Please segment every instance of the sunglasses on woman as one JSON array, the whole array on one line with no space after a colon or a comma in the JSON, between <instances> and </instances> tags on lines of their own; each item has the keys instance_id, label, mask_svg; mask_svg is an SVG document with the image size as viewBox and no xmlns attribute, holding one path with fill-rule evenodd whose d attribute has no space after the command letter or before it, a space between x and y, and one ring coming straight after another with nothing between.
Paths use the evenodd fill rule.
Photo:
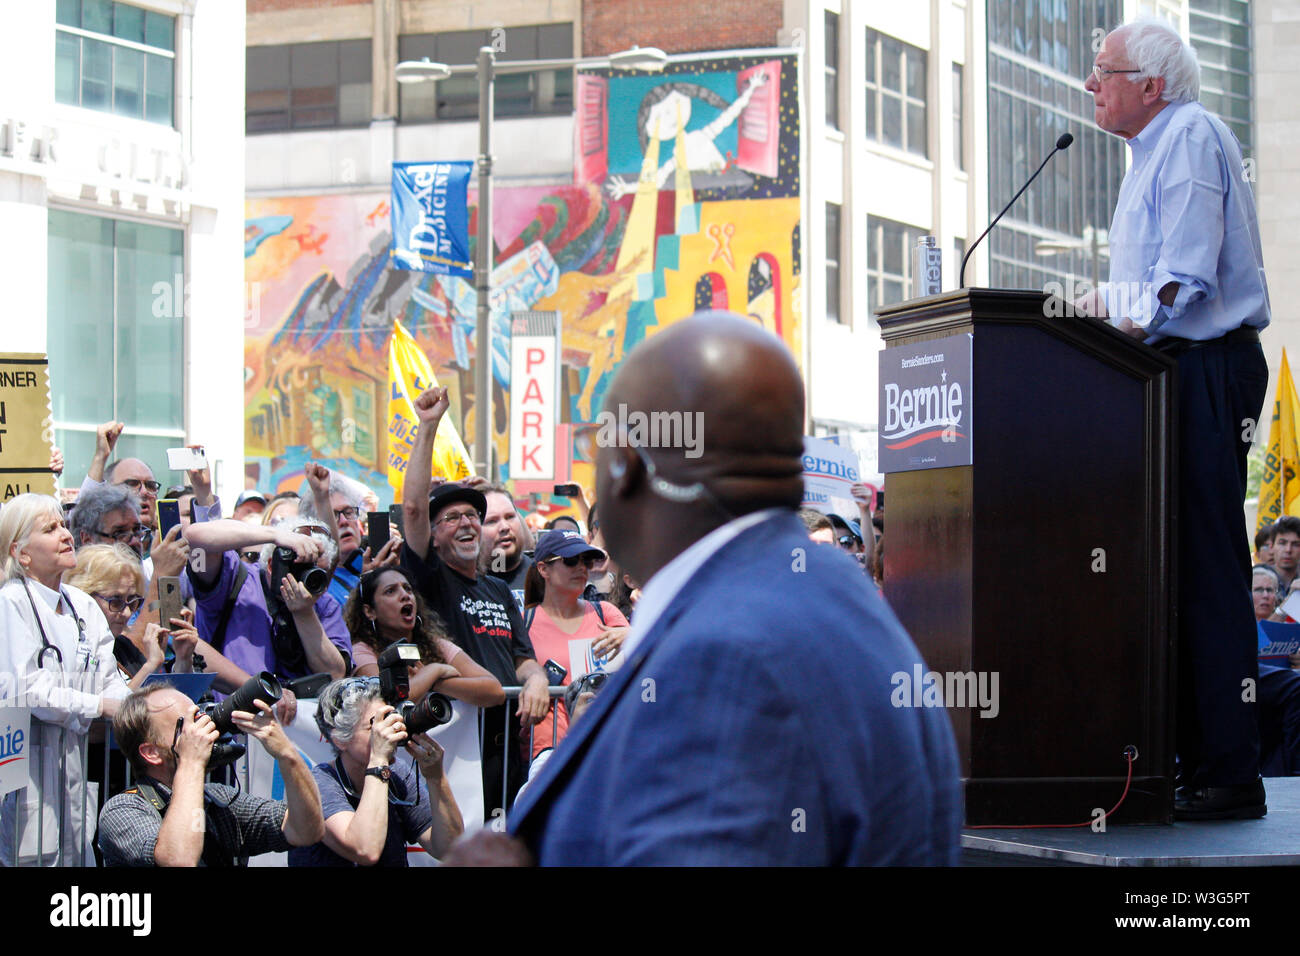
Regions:
<instances>
[{"instance_id":1,"label":"sunglasses on woman","mask_svg":"<svg viewBox=\"0 0 1300 956\"><path fill-rule=\"evenodd\" d=\"M124 608L128 608L133 614L139 609L143 602L143 597L136 595L126 598L119 596L106 596L95 592L92 596L107 605L113 613L120 613Z\"/></svg>"},{"instance_id":2,"label":"sunglasses on woman","mask_svg":"<svg viewBox=\"0 0 1300 956\"><path fill-rule=\"evenodd\" d=\"M592 568L599 560L598 556L590 553L586 553L578 556L564 557L557 556L546 560L542 563L551 564L561 560L567 568L575 568L580 562L588 569Z\"/></svg>"}]
</instances>

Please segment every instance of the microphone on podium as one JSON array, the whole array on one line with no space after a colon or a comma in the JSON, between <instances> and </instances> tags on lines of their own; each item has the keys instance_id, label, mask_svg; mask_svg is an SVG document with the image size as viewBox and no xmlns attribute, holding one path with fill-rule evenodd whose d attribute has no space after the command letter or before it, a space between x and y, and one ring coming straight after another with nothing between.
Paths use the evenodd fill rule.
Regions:
<instances>
[{"instance_id":1,"label":"microphone on podium","mask_svg":"<svg viewBox=\"0 0 1300 956\"><path fill-rule=\"evenodd\" d=\"M978 245L1029 186L1056 153L1069 147L1075 139L1071 133L1065 132L1057 139L1054 148L1043 161L1034 173L1006 205L997 216L969 248L962 261L959 279L959 288L965 288L964 275L967 262Z\"/></svg>"}]
</instances>

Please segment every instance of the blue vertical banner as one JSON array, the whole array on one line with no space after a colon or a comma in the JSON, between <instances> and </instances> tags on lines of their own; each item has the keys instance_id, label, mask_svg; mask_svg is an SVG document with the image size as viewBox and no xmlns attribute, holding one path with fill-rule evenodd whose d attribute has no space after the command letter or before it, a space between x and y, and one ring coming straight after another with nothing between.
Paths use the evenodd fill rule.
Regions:
<instances>
[{"instance_id":1,"label":"blue vertical banner","mask_svg":"<svg viewBox=\"0 0 1300 956\"><path fill-rule=\"evenodd\" d=\"M473 279L473 265L470 258L467 189L474 161L448 161L392 163L392 234L390 257L397 268Z\"/></svg>"}]
</instances>

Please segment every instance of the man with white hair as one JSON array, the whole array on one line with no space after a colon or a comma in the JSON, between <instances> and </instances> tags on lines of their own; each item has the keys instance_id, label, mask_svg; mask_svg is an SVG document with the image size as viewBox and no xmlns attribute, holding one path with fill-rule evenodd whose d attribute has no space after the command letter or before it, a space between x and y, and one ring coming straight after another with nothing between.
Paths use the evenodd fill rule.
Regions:
<instances>
[{"instance_id":1,"label":"man with white hair","mask_svg":"<svg viewBox=\"0 0 1300 956\"><path fill-rule=\"evenodd\" d=\"M1181 536L1178 558L1179 630L1178 721L1179 788L1174 803L1178 819L1256 818L1266 814L1254 696L1242 691L1258 682L1249 554L1242 526L1242 502L1246 493L1246 456L1263 404L1269 374L1257 334L1271 320L1254 199L1244 177L1240 147L1230 130L1199 104L1199 66L1194 52L1166 21L1147 17L1121 26L1105 38L1084 87L1094 96L1096 125L1127 140L1132 156L1110 228L1110 282L1080 305L1177 360L1179 389L1179 500Z\"/></svg>"},{"instance_id":2,"label":"man with white hair","mask_svg":"<svg viewBox=\"0 0 1300 956\"><path fill-rule=\"evenodd\" d=\"M337 531L338 561L331 574L329 594L343 606L363 573L379 566L396 566L399 558L400 541L391 538L376 554L371 555L362 521L366 514L368 497L373 497L373 492L364 484L336 471L330 471L318 463L312 462L304 469L309 482L325 483ZM299 512L302 516L318 518L329 524L329 516L316 503L314 494L307 494L300 499Z\"/></svg>"}]
</instances>

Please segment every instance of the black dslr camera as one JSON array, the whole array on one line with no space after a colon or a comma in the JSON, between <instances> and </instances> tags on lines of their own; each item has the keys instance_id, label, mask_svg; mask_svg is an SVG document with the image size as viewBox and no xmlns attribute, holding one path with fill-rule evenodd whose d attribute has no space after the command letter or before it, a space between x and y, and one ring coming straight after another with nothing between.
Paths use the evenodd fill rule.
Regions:
<instances>
[{"instance_id":1,"label":"black dslr camera","mask_svg":"<svg viewBox=\"0 0 1300 956\"><path fill-rule=\"evenodd\" d=\"M297 560L296 553L290 548L281 546L274 549L271 562L271 585L273 593L277 594L286 575L290 574L306 588L313 597L318 597L328 589L330 573L318 567L314 562Z\"/></svg>"},{"instance_id":2,"label":"black dslr camera","mask_svg":"<svg viewBox=\"0 0 1300 956\"><path fill-rule=\"evenodd\" d=\"M259 714L254 701L261 700L272 706L280 700L282 695L281 685L271 672L263 672L257 676L251 678L234 693L219 703L207 697L198 703L199 713L210 716L221 736L214 745L208 763L208 771L223 767L239 759L246 751L245 745L235 742L234 735L237 730L230 716L237 711Z\"/></svg>"},{"instance_id":3,"label":"black dslr camera","mask_svg":"<svg viewBox=\"0 0 1300 956\"><path fill-rule=\"evenodd\" d=\"M282 601L280 589L287 574L291 574L306 588L313 598L319 598L328 588L331 574L310 562L298 561L293 549L280 546L273 550L270 566L270 585L261 577L266 604L272 618L272 646L278 672L286 676L301 675L309 669L299 634L292 615Z\"/></svg>"},{"instance_id":4,"label":"black dslr camera","mask_svg":"<svg viewBox=\"0 0 1300 956\"><path fill-rule=\"evenodd\" d=\"M411 735L423 732L450 722L454 716L450 699L441 693L429 692L418 703L409 699L409 684L408 667L421 661L418 647L411 643L394 643L380 653L377 661L382 699L388 704L393 706Z\"/></svg>"}]
</instances>

